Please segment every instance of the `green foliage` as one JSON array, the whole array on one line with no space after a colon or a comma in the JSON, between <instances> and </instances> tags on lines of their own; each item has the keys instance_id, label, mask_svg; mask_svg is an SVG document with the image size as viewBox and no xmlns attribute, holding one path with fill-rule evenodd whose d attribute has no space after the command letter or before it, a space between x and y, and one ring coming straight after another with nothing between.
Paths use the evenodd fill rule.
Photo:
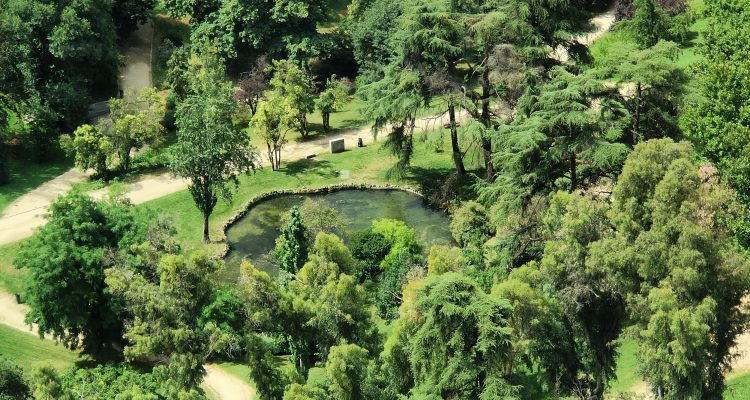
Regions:
<instances>
[{"instance_id":1,"label":"green foliage","mask_svg":"<svg viewBox=\"0 0 750 400\"><path fill-rule=\"evenodd\" d=\"M309 242L306 233L306 228L299 211L299 207L293 207L290 211L290 216L277 241L274 253L280 270L292 275L296 274L302 266L307 258Z\"/></svg>"},{"instance_id":2,"label":"green foliage","mask_svg":"<svg viewBox=\"0 0 750 400\"><path fill-rule=\"evenodd\" d=\"M435 276L450 272L462 272L468 263L466 259L463 255L461 249L456 247L440 246L432 246L429 251L427 262L427 276Z\"/></svg>"},{"instance_id":3,"label":"green foliage","mask_svg":"<svg viewBox=\"0 0 750 400\"><path fill-rule=\"evenodd\" d=\"M488 239L494 235L494 230L484 207L480 204L474 201L468 201L461 205L452 215L450 229L454 239L462 246L467 246L472 245L480 249Z\"/></svg>"},{"instance_id":4,"label":"green foliage","mask_svg":"<svg viewBox=\"0 0 750 400\"><path fill-rule=\"evenodd\" d=\"M293 117L293 126L301 135L304 138L308 136L308 128L307 115L314 111L315 103L313 79L311 75L301 68L287 61L274 61L272 67L273 75L270 81L270 85L272 90L279 98L283 99L283 103L286 109Z\"/></svg>"},{"instance_id":5,"label":"green foliage","mask_svg":"<svg viewBox=\"0 0 750 400\"><path fill-rule=\"evenodd\" d=\"M29 127L33 138L49 137L50 129L56 132L62 129L72 130L84 120L89 105L95 96L108 96L114 93L119 57L116 45L116 32L113 20L113 2L95 0L48 2L36 0L7 0L0 11L0 48L11 45L15 49L11 58L0 57L0 75L5 81L0 91L27 102L26 113L31 117Z\"/></svg>"},{"instance_id":6,"label":"green foliage","mask_svg":"<svg viewBox=\"0 0 750 400\"><path fill-rule=\"evenodd\" d=\"M653 138L677 136L679 130L676 119L681 101L683 86L687 78L682 70L674 64L680 51L675 43L661 41L653 46L642 50L636 49L634 45L624 44L614 47L610 50L604 70L612 75L621 83L628 85L635 85L634 93L628 98L627 103L632 119L630 129L633 143Z\"/></svg>"},{"instance_id":7,"label":"green foliage","mask_svg":"<svg viewBox=\"0 0 750 400\"><path fill-rule=\"evenodd\" d=\"M327 80L324 90L315 99L315 107L321 112L323 123L323 128L327 133L330 129L330 114L337 111L344 106L345 103L350 100L351 85L346 78L337 79L335 75Z\"/></svg>"},{"instance_id":8,"label":"green foliage","mask_svg":"<svg viewBox=\"0 0 750 400\"><path fill-rule=\"evenodd\" d=\"M266 145L266 154L274 172L280 168L281 156L281 150L283 146L287 141L286 136L288 132L294 126L294 113L289 104L276 92L270 94L265 100L259 100L256 111L251 120L251 124L263 139Z\"/></svg>"},{"instance_id":9,"label":"green foliage","mask_svg":"<svg viewBox=\"0 0 750 400\"><path fill-rule=\"evenodd\" d=\"M123 266L116 266L108 270L106 281L112 293L124 299L124 305L130 315L125 335L129 343L125 348L125 356L129 361L146 356L163 358L170 361L160 372L170 376L171 385L180 390L188 391L197 388L205 372L202 365L208 356L224 348L231 355L239 345L230 343L236 338L228 337L216 326L216 321L208 321L203 325L197 316L209 313L216 303L211 276L222 267L222 263L202 254L196 253L186 256L167 254L156 260L156 265L145 265L142 273Z\"/></svg>"},{"instance_id":10,"label":"green foliage","mask_svg":"<svg viewBox=\"0 0 750 400\"><path fill-rule=\"evenodd\" d=\"M576 368L580 368L585 375L581 378L574 368L565 372L575 380L577 386L591 397L600 398L606 389L608 380L614 377L615 363L615 342L621 333L626 316L624 295L620 291L612 273L598 257L607 257L607 252L598 253L599 248L592 244L611 235L606 207L599 202L589 200L579 195L559 192L552 197L547 215L544 219L547 239L541 263L541 271L559 294L558 300L562 306L569 329L568 343L575 342L575 352L579 358Z\"/></svg>"},{"instance_id":11,"label":"green foliage","mask_svg":"<svg viewBox=\"0 0 750 400\"><path fill-rule=\"evenodd\" d=\"M484 293L472 280L455 273L448 273L425 280L417 290L413 302L405 302L384 353L384 360L405 385L399 392L419 398L442 398L441 394L451 393L458 398L493 399L516 399L515 391L503 374L502 367L510 355L511 329L507 321L511 311L508 301L494 298Z\"/></svg>"},{"instance_id":12,"label":"green foliage","mask_svg":"<svg viewBox=\"0 0 750 400\"><path fill-rule=\"evenodd\" d=\"M40 335L50 333L67 347L74 349L82 345L86 352L99 356L111 351L111 345L122 342L122 312L120 303L110 293L104 280L104 270L110 252L129 251L130 246L145 241L151 215L140 213L122 202L97 203L79 192L75 192L60 198L51 205L47 224L40 228L32 238L23 243L15 261L16 267L29 269L29 286L26 291L26 301L30 308L26 321L38 323Z\"/></svg>"},{"instance_id":13,"label":"green foliage","mask_svg":"<svg viewBox=\"0 0 750 400\"><path fill-rule=\"evenodd\" d=\"M235 59L242 54L269 54L277 58L290 58L297 61L307 60L311 56L317 55L319 44L317 26L329 20L330 16L326 0L307 1L295 0L290 1L274 0L227 0L213 1L165 0L164 4L169 14L175 17L191 16L194 26L191 35L191 42L203 45L212 45L224 59Z\"/></svg>"},{"instance_id":14,"label":"green foliage","mask_svg":"<svg viewBox=\"0 0 750 400\"><path fill-rule=\"evenodd\" d=\"M107 179L115 147L111 139L100 126L85 125L81 125L74 131L72 135L62 135L60 139L60 144L63 150L69 155L75 155L75 165L82 170L92 169L99 175Z\"/></svg>"},{"instance_id":15,"label":"green foliage","mask_svg":"<svg viewBox=\"0 0 750 400\"><path fill-rule=\"evenodd\" d=\"M697 85L700 96L688 105L681 123L686 134L698 143L697 149L716 165L721 175L739 194L745 204L750 193L750 156L747 145L750 134L750 114L747 107L747 100L750 96L750 40L750 29L747 24L750 19L750 6L742 1L727 1L709 0L705 2L704 15L707 25L703 33L704 45L700 47L701 59L696 65ZM744 243L748 241L748 216L741 219L741 225L737 228Z\"/></svg>"},{"instance_id":16,"label":"green foliage","mask_svg":"<svg viewBox=\"0 0 750 400\"><path fill-rule=\"evenodd\" d=\"M634 0L635 13L633 19L628 23L628 27L633 31L637 44L643 49L653 46L663 39L669 39L669 35L670 21L664 9L653 0Z\"/></svg>"},{"instance_id":17,"label":"green foliage","mask_svg":"<svg viewBox=\"0 0 750 400\"><path fill-rule=\"evenodd\" d=\"M327 376L330 382L329 389L333 399L342 400L363 399L362 388L366 376L368 361L368 351L354 344L343 343L339 345L331 347L325 366Z\"/></svg>"},{"instance_id":18,"label":"green foliage","mask_svg":"<svg viewBox=\"0 0 750 400\"><path fill-rule=\"evenodd\" d=\"M51 365L47 364L35 369L31 377L31 386L34 399L43 400L48 400L65 399L64 395L65 393L62 387L62 383L60 377L55 369Z\"/></svg>"},{"instance_id":19,"label":"green foliage","mask_svg":"<svg viewBox=\"0 0 750 400\"><path fill-rule=\"evenodd\" d=\"M600 176L617 172L630 149L620 141L628 120L628 113L616 89L595 78L594 71L590 70L576 75L560 67L555 67L550 72L550 82L541 87L539 94L531 94L524 99L525 105L515 123L494 133L500 147L494 159L498 166L497 182L481 188L480 199L486 203L501 203L505 209L521 207L537 193L547 193L562 188L574 191L587 184L593 184Z\"/></svg>"},{"instance_id":20,"label":"green foliage","mask_svg":"<svg viewBox=\"0 0 750 400\"><path fill-rule=\"evenodd\" d=\"M176 111L177 141L173 150L173 157L170 168L174 174L190 180L189 190L196 205L203 215L203 242L210 242L208 220L218 200L219 195L226 200L231 199L233 191L231 185L238 186L238 175L253 171L257 164L257 154L246 133L233 123L233 119L239 112L238 106L231 96L231 87L223 78L223 69L216 59L210 57L203 59L192 84L194 93L179 103Z\"/></svg>"},{"instance_id":21,"label":"green foliage","mask_svg":"<svg viewBox=\"0 0 750 400\"><path fill-rule=\"evenodd\" d=\"M380 271L380 264L385 257L390 252L391 246L383 234L375 233L370 229L362 231L356 232L352 234L349 242L349 247L353 256L360 262L359 276L361 282L367 279L374 279Z\"/></svg>"},{"instance_id":22,"label":"green foliage","mask_svg":"<svg viewBox=\"0 0 750 400\"><path fill-rule=\"evenodd\" d=\"M308 242L313 242L319 233L329 233L342 237L346 234L345 229L346 221L335 208L328 205L325 201L306 198L299 208L299 212L305 225Z\"/></svg>"},{"instance_id":23,"label":"green foliage","mask_svg":"<svg viewBox=\"0 0 750 400\"><path fill-rule=\"evenodd\" d=\"M390 321L398 316L398 308L402 300L402 290L404 285L407 281L407 276L417 263L413 254L404 249L392 250L388 256L381 264L382 271L378 284L376 296L375 295L378 316Z\"/></svg>"},{"instance_id":24,"label":"green foliage","mask_svg":"<svg viewBox=\"0 0 750 400\"><path fill-rule=\"evenodd\" d=\"M411 254L419 254L421 251L421 247L417 241L415 231L406 225L403 221L391 219L381 219L373 221L371 230L373 234L382 235L390 247L390 254L394 254L403 250ZM387 262L384 258L383 262Z\"/></svg>"},{"instance_id":25,"label":"green foliage","mask_svg":"<svg viewBox=\"0 0 750 400\"><path fill-rule=\"evenodd\" d=\"M155 89L147 88L138 93L132 92L127 93L123 99L110 99L109 104L111 123L108 130L108 135L113 144L119 160L121 169L126 172L130 165L130 154L133 149L138 150L146 146L153 148L159 147L164 141L165 130L161 123L164 117L165 111L163 102L159 94Z\"/></svg>"},{"instance_id":26,"label":"green foliage","mask_svg":"<svg viewBox=\"0 0 750 400\"><path fill-rule=\"evenodd\" d=\"M249 341L247 349L248 359L248 365L251 372L250 377L255 383L260 400L270 400L281 399L284 394L284 390L288 383L275 364L274 358L270 351L260 338L256 335L251 335Z\"/></svg>"},{"instance_id":27,"label":"green foliage","mask_svg":"<svg viewBox=\"0 0 750 400\"><path fill-rule=\"evenodd\" d=\"M70 398L115 399L152 399L157 400L178 399L193 399L197 400L206 398L202 393L196 390L189 390L185 391L175 388L173 383L163 373L163 367L157 367L150 373L139 371L126 364L109 364L85 369L73 368L61 377L62 391Z\"/></svg>"},{"instance_id":28,"label":"green foliage","mask_svg":"<svg viewBox=\"0 0 750 400\"><path fill-rule=\"evenodd\" d=\"M691 146L664 139L648 141L637 146L627 161L614 192L611 219L619 235L591 246L597 255L596 262L610 268L623 291L628 291L634 320L638 322L637 335L642 374L652 384L652 390L665 398L719 397L724 389L724 366L728 365L737 336L744 328L748 317L740 304L750 282L750 263L732 247L728 223L736 214L736 200L733 193L716 180L710 167L699 167L690 158Z\"/></svg>"},{"instance_id":29,"label":"green foliage","mask_svg":"<svg viewBox=\"0 0 750 400\"><path fill-rule=\"evenodd\" d=\"M8 360L3 357L0 357L0 399L7 400L24 400L28 398L30 394L30 389L23 376L23 372L21 368L13 364Z\"/></svg>"}]
</instances>

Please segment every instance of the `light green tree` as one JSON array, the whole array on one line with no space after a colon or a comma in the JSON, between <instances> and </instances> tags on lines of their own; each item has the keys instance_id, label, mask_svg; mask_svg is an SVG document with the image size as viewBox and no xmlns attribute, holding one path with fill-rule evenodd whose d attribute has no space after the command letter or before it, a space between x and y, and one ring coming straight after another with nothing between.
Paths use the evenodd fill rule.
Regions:
<instances>
[{"instance_id":1,"label":"light green tree","mask_svg":"<svg viewBox=\"0 0 750 400\"><path fill-rule=\"evenodd\" d=\"M315 100L315 106L321 113L324 131L327 132L330 130L330 114L339 110L345 104L349 101L350 97L351 86L346 78L338 79L334 75L327 80L324 90L318 96Z\"/></svg>"},{"instance_id":2,"label":"light green tree","mask_svg":"<svg viewBox=\"0 0 750 400\"><path fill-rule=\"evenodd\" d=\"M277 93L272 93L264 100L260 100L257 105L256 111L251 120L251 126L255 128L255 132L259 133L264 140L266 145L266 154L273 171L279 170L280 166L282 149L287 140L286 136L294 123L294 112L286 100Z\"/></svg>"},{"instance_id":3,"label":"light green tree","mask_svg":"<svg viewBox=\"0 0 750 400\"><path fill-rule=\"evenodd\" d=\"M106 134L102 126L82 125L74 131L72 135L62 135L60 139L61 148L69 155L74 155L75 159L75 165L82 170L92 169L99 175L108 180L110 170L110 166L113 162L112 157L114 152L115 146L110 136Z\"/></svg>"},{"instance_id":4,"label":"light green tree","mask_svg":"<svg viewBox=\"0 0 750 400\"><path fill-rule=\"evenodd\" d=\"M332 397L337 400L354 400L363 398L362 389L361 387L366 377L368 361L368 351L356 345L352 344L343 343L336 346L331 347L325 366L326 374L330 381L329 390L332 394Z\"/></svg>"},{"instance_id":5,"label":"light green tree","mask_svg":"<svg viewBox=\"0 0 750 400\"><path fill-rule=\"evenodd\" d=\"M274 61L272 66L273 72L273 76L270 81L270 86L277 96L282 99L286 107L293 117L294 126L304 139L307 137L309 132L307 119L307 115L313 112L315 105L315 90L312 76L304 70L288 61Z\"/></svg>"},{"instance_id":6,"label":"light green tree","mask_svg":"<svg viewBox=\"0 0 750 400\"><path fill-rule=\"evenodd\" d=\"M238 104L230 98L232 94L230 84L223 79L223 70L220 64L209 57L202 63L193 85L195 92L179 103L176 112L177 142L174 146L170 169L174 174L190 180L188 188L193 199L203 218L203 239L206 243L210 242L209 229L209 218L220 197L230 201L233 193L232 186L238 187L240 174L253 172L257 165L257 153L247 133L233 122L233 118L239 114Z\"/></svg>"},{"instance_id":7,"label":"light green tree","mask_svg":"<svg viewBox=\"0 0 750 400\"><path fill-rule=\"evenodd\" d=\"M110 136L119 158L120 167L123 171L127 171L130 165L131 151L140 149L144 146L157 147L163 144L165 132L161 122L164 117L165 110L164 102L156 89L146 88L137 94L133 91L129 91L122 99L110 99L109 104L111 123L109 130Z\"/></svg>"}]
</instances>

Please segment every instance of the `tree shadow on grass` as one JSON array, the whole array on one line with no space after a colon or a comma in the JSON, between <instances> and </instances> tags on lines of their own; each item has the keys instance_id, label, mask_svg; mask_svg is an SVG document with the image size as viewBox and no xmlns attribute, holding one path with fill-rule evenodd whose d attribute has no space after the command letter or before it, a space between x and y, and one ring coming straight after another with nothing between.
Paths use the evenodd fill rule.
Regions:
<instances>
[{"instance_id":1,"label":"tree shadow on grass","mask_svg":"<svg viewBox=\"0 0 750 400\"><path fill-rule=\"evenodd\" d=\"M294 161L288 162L282 165L279 171L289 176L296 176L303 173L307 175L313 174L323 178L334 178L338 176L338 172L333 169L330 162L325 160L309 159L301 159Z\"/></svg>"}]
</instances>

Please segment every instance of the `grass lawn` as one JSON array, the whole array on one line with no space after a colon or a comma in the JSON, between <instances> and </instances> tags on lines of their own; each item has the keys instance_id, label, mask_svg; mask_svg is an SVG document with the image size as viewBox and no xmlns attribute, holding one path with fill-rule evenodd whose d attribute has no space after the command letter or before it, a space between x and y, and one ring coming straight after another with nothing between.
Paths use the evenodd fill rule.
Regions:
<instances>
[{"instance_id":1,"label":"grass lawn","mask_svg":"<svg viewBox=\"0 0 750 400\"><path fill-rule=\"evenodd\" d=\"M71 351L49 340L42 340L35 334L22 332L4 325L0 324L0 355L10 360L23 368L26 374L30 374L35 367L48 363L60 371L62 371L82 360L78 352Z\"/></svg>"},{"instance_id":2,"label":"grass lawn","mask_svg":"<svg viewBox=\"0 0 750 400\"><path fill-rule=\"evenodd\" d=\"M731 400L741 400L750 399L750 373L746 373L735 377L728 380L724 394L724 399Z\"/></svg>"},{"instance_id":3,"label":"grass lawn","mask_svg":"<svg viewBox=\"0 0 750 400\"><path fill-rule=\"evenodd\" d=\"M618 349L618 356L616 370L616 380L611 384L609 392L613 395L617 393L630 391L635 385L641 381L640 377L637 370L638 361L636 356L637 344L635 340L631 339L624 339Z\"/></svg>"},{"instance_id":4,"label":"grass lawn","mask_svg":"<svg viewBox=\"0 0 750 400\"><path fill-rule=\"evenodd\" d=\"M9 293L23 293L26 271L17 269L13 266L13 262L19 250L21 241L0 247L0 289L4 290Z\"/></svg>"},{"instance_id":5,"label":"grass lawn","mask_svg":"<svg viewBox=\"0 0 750 400\"><path fill-rule=\"evenodd\" d=\"M13 201L24 194L34 189L43 183L54 178L63 173L72 167L72 160L61 158L45 163L37 163L25 157L19 157L10 160L10 178L9 183L0 186L0 213Z\"/></svg>"}]
</instances>

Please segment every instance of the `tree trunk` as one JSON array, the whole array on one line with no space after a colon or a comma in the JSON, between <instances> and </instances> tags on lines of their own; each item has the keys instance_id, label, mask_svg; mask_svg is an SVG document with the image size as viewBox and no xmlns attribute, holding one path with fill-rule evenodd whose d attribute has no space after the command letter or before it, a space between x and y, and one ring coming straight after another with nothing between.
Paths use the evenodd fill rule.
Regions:
<instances>
[{"instance_id":1,"label":"tree trunk","mask_svg":"<svg viewBox=\"0 0 750 400\"><path fill-rule=\"evenodd\" d=\"M122 156L122 172L127 172L129 169L131 155L130 157L130 148L129 148L123 152L121 158Z\"/></svg>"},{"instance_id":2,"label":"tree trunk","mask_svg":"<svg viewBox=\"0 0 750 400\"><path fill-rule=\"evenodd\" d=\"M210 243L209 230L209 214L208 214L204 212L203 215L203 239L204 243Z\"/></svg>"},{"instance_id":3,"label":"tree trunk","mask_svg":"<svg viewBox=\"0 0 750 400\"><path fill-rule=\"evenodd\" d=\"M331 113L325 112L322 113L323 124L323 128L325 132L328 132L330 128L329 122L330 114Z\"/></svg>"},{"instance_id":4,"label":"tree trunk","mask_svg":"<svg viewBox=\"0 0 750 400\"><path fill-rule=\"evenodd\" d=\"M457 128L455 113L455 107L452 103L448 107L449 118L450 120L451 140L452 152L454 162L458 174L462 175L466 172L461 153L458 141Z\"/></svg>"},{"instance_id":5,"label":"tree trunk","mask_svg":"<svg viewBox=\"0 0 750 400\"><path fill-rule=\"evenodd\" d=\"M640 82L636 82L635 106L633 122L633 145L637 144L640 137L640 125L641 113L642 91L642 87Z\"/></svg>"},{"instance_id":6,"label":"tree trunk","mask_svg":"<svg viewBox=\"0 0 750 400\"><path fill-rule=\"evenodd\" d=\"M570 168L571 178L570 193L574 192L577 188L577 183L578 185L577 178L576 157L574 153L570 155Z\"/></svg>"},{"instance_id":7,"label":"tree trunk","mask_svg":"<svg viewBox=\"0 0 750 400\"><path fill-rule=\"evenodd\" d=\"M305 113L298 116L298 117L300 124L301 134L304 139L308 136L308 125Z\"/></svg>"},{"instance_id":8,"label":"tree trunk","mask_svg":"<svg viewBox=\"0 0 750 400\"><path fill-rule=\"evenodd\" d=\"M486 67L482 74L481 80L482 90L482 97L481 101L482 107L481 121L485 127L485 131L482 137L482 145L485 164L486 174L485 178L487 182L493 182L495 173L492 158L492 146L491 139L488 135L491 128L490 105L490 99L491 91L489 79L489 72ZM489 54L489 50L486 45L485 54Z\"/></svg>"}]
</instances>

